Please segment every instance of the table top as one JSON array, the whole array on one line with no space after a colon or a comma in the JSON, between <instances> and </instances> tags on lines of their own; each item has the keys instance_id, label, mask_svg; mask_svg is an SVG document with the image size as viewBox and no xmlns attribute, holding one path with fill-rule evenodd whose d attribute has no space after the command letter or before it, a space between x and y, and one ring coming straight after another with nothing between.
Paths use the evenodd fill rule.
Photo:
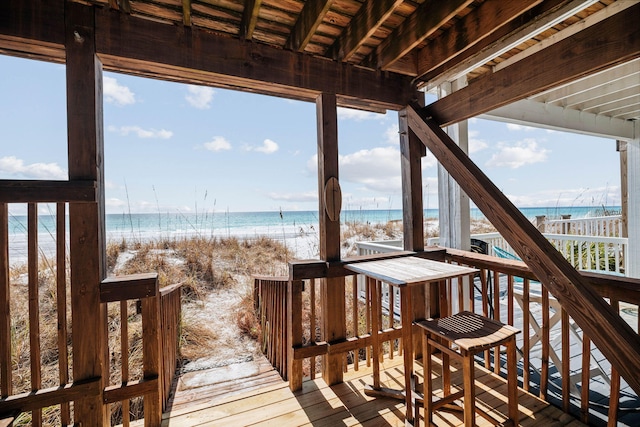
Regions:
<instances>
[{"instance_id":1,"label":"table top","mask_svg":"<svg viewBox=\"0 0 640 427\"><path fill-rule=\"evenodd\" d=\"M452 264L415 257L402 257L398 258L386 259L356 263L352 263L345 265L345 269L362 274L395 286L405 286L430 282L438 280L463 276L475 273L479 271L478 269Z\"/></svg>"}]
</instances>

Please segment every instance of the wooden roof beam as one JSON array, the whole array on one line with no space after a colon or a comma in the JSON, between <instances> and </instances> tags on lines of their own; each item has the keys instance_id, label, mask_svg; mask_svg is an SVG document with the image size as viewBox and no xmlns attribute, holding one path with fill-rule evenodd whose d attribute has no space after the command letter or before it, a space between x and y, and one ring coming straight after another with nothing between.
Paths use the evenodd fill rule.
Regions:
<instances>
[{"instance_id":1,"label":"wooden roof beam","mask_svg":"<svg viewBox=\"0 0 640 427\"><path fill-rule=\"evenodd\" d=\"M370 56L366 62L375 68L388 69L392 64L415 48L420 43L472 2L472 0L453 0L449 1L427 0L418 7L416 11L412 14L387 37Z\"/></svg>"},{"instance_id":2,"label":"wooden roof beam","mask_svg":"<svg viewBox=\"0 0 640 427\"><path fill-rule=\"evenodd\" d=\"M506 2L502 0L487 0L470 13L459 20L451 27L438 37L432 40L418 52L418 76L422 76L480 41L528 10L542 2L542 0L514 0Z\"/></svg>"},{"instance_id":3,"label":"wooden roof beam","mask_svg":"<svg viewBox=\"0 0 640 427\"><path fill-rule=\"evenodd\" d=\"M183 24L186 26L191 26L191 0L182 0L183 20Z\"/></svg>"},{"instance_id":4,"label":"wooden roof beam","mask_svg":"<svg viewBox=\"0 0 640 427\"><path fill-rule=\"evenodd\" d=\"M353 17L349 26L345 28L340 36L329 49L326 56L338 60L347 61L369 37L371 37L386 20L404 0L382 0L380 1L368 1L363 4L356 15Z\"/></svg>"},{"instance_id":5,"label":"wooden roof beam","mask_svg":"<svg viewBox=\"0 0 640 427\"><path fill-rule=\"evenodd\" d=\"M306 0L294 27L291 32L287 41L285 47L290 50L302 52L310 41L316 30L321 23L329 9L333 0Z\"/></svg>"},{"instance_id":6,"label":"wooden roof beam","mask_svg":"<svg viewBox=\"0 0 640 427\"><path fill-rule=\"evenodd\" d=\"M426 73L422 72L422 80L428 83L428 87L432 88L446 81L453 81L481 65L493 59L507 51L580 11L599 0L546 0L500 28L474 45L459 53L434 69Z\"/></svg>"},{"instance_id":7,"label":"wooden roof beam","mask_svg":"<svg viewBox=\"0 0 640 427\"><path fill-rule=\"evenodd\" d=\"M245 4L240 25L240 37L247 40L251 40L256 26L259 12L261 6L262 0L245 0Z\"/></svg>"},{"instance_id":8,"label":"wooden roof beam","mask_svg":"<svg viewBox=\"0 0 640 427\"><path fill-rule=\"evenodd\" d=\"M637 374L640 370L640 337L631 328L594 289L587 278L583 277L555 248L470 159L440 127L434 120L426 120L418 112L420 106L412 105L406 109L409 126L489 220L538 278L557 299L563 307L591 339L636 392L640 392L640 378Z\"/></svg>"},{"instance_id":9,"label":"wooden roof beam","mask_svg":"<svg viewBox=\"0 0 640 427\"><path fill-rule=\"evenodd\" d=\"M425 107L425 115L433 117L443 127L481 114L590 74L630 60L640 56L640 28L634 18L640 14L640 2L627 9L627 13L617 14L522 60L506 68L478 79L467 86Z\"/></svg>"}]
</instances>

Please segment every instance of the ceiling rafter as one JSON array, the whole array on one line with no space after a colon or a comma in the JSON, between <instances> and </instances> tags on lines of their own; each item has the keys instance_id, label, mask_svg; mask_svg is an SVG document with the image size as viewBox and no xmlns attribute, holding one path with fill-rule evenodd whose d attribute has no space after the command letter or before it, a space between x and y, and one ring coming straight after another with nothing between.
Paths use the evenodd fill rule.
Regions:
<instances>
[{"instance_id":1,"label":"ceiling rafter","mask_svg":"<svg viewBox=\"0 0 640 427\"><path fill-rule=\"evenodd\" d=\"M431 116L442 125L449 125L475 116L505 105L528 97L554 86L566 83L592 73L635 58L640 57L640 29L634 19L640 14L640 2L628 9L628 13L621 13L611 17L518 62L507 68L480 78L463 88L425 107L425 114Z\"/></svg>"},{"instance_id":2,"label":"ceiling rafter","mask_svg":"<svg viewBox=\"0 0 640 427\"><path fill-rule=\"evenodd\" d=\"M542 0L513 0L506 2L502 0L487 0L470 13L462 18L442 34L432 40L418 52L418 76L422 76L492 34L511 21L542 2Z\"/></svg>"},{"instance_id":3,"label":"ceiling rafter","mask_svg":"<svg viewBox=\"0 0 640 427\"><path fill-rule=\"evenodd\" d=\"M415 48L419 44L433 33L442 25L470 4L473 0L453 0L449 1L429 0L423 3L393 31L391 35L384 40L366 62L384 70L388 69L392 64Z\"/></svg>"},{"instance_id":4,"label":"ceiling rafter","mask_svg":"<svg viewBox=\"0 0 640 427\"><path fill-rule=\"evenodd\" d=\"M240 25L240 37L247 40L251 40L256 26L260 8L261 6L262 0L245 0L245 4Z\"/></svg>"},{"instance_id":5,"label":"ceiling rafter","mask_svg":"<svg viewBox=\"0 0 640 427\"><path fill-rule=\"evenodd\" d=\"M330 7L333 0L307 0L304 5L303 9L300 13L295 25L291 32L287 41L285 47L290 50L302 52L310 41L316 30L323 20Z\"/></svg>"},{"instance_id":6,"label":"ceiling rafter","mask_svg":"<svg viewBox=\"0 0 640 427\"><path fill-rule=\"evenodd\" d=\"M589 5L599 2L597 0L547 0L506 25L470 48L462 52L430 72L422 76L424 80L428 82L427 87L432 88L446 81L453 81L474 69L512 49L527 40L579 12Z\"/></svg>"},{"instance_id":7,"label":"ceiling rafter","mask_svg":"<svg viewBox=\"0 0 640 427\"><path fill-rule=\"evenodd\" d=\"M370 38L404 0L382 0L380 1L368 1L364 3L357 13L352 19L348 27L346 27L340 36L329 49L326 56L338 60L347 61L369 37Z\"/></svg>"},{"instance_id":8,"label":"ceiling rafter","mask_svg":"<svg viewBox=\"0 0 640 427\"><path fill-rule=\"evenodd\" d=\"M183 18L183 24L186 26L191 26L191 0L182 0Z\"/></svg>"}]
</instances>

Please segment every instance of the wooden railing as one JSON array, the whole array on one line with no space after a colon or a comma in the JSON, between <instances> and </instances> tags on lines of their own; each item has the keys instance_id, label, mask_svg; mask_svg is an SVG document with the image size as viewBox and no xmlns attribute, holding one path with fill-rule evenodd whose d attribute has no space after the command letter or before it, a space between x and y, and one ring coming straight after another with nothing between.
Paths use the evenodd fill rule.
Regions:
<instances>
[{"instance_id":1,"label":"wooden railing","mask_svg":"<svg viewBox=\"0 0 640 427\"><path fill-rule=\"evenodd\" d=\"M157 273L149 273L107 278L101 283L101 302L106 303L119 302L120 315L119 350L121 361L120 383L108 386L104 391L103 400L105 404L120 403L122 408L122 425L126 427L130 424L130 401L135 398L144 397L144 421L146 426L155 426L160 425L162 413L165 408L171 385L175 375L177 358L180 316L180 284L159 289ZM131 352L129 344L132 340L129 330L131 326L129 301L141 301L142 353L142 375L135 379L130 378L131 362L129 356ZM110 353L117 353L117 349L110 349Z\"/></svg>"},{"instance_id":2,"label":"wooden railing","mask_svg":"<svg viewBox=\"0 0 640 427\"><path fill-rule=\"evenodd\" d=\"M449 312L454 313L465 308L515 326L523 331L518 337L519 365L523 380L521 387L546 399L550 399L550 386L562 402L563 409L569 412L571 400L579 402L582 419L588 422L589 390L596 383L589 378L599 376L598 380L609 387L602 394L610 396L608 415L610 425L616 425L621 383L618 375L595 349L588 338L562 308L560 304L532 274L523 262L496 258L491 256L450 249L438 251L429 250L419 256L480 268L472 287L460 280L448 281L444 290ZM287 330L272 331L264 338L284 340L287 335L291 336L287 362L289 367L287 374L292 389L300 388L303 378L312 378L317 374L315 358L325 355L344 354L343 369L358 369L359 363L369 363L371 343L371 307L375 304L380 307L385 345L383 357L396 357L401 347L399 341L402 333L395 314L391 315L397 299L385 284L377 284L375 292L369 284L364 291L358 290L355 278L342 267L343 263L378 257L406 256L398 252L356 258L334 263L312 262L291 264L292 283L281 277L281 290L288 283L287 295L270 293L271 304L278 304L278 300L288 300L287 313ZM320 307L321 293L316 289L322 282L318 278L346 276L347 338L336 342L328 342L316 338L315 326L322 314L317 309L312 313L311 302ZM640 326L637 314L640 301L640 280L594 273L584 273L601 296L609 301L636 329ZM502 356L498 353L486 353L483 362L488 369L501 374ZM304 280L304 292L302 284L295 286L295 280ZM265 294L258 290L262 302ZM312 283L310 275L316 278Z\"/></svg>"},{"instance_id":3,"label":"wooden railing","mask_svg":"<svg viewBox=\"0 0 640 427\"><path fill-rule=\"evenodd\" d=\"M71 322L70 286L68 274L66 217L68 204L64 202L56 203L54 229L47 229L50 238L54 240L55 253L51 258L45 255L38 241L38 202L26 203L27 214L25 235L26 245L26 284L24 292L10 276L10 247L16 237L9 234L9 204L0 202L0 423L14 419L19 422L30 420L33 426L43 425L43 420L60 425L74 425L71 403L87 396L100 396L105 405L121 401L124 414L129 414L128 401L137 396L145 396L145 425L160 425L160 418L174 377L177 359L180 318L180 285L158 289L157 274L137 275L105 279L100 285L101 303L118 306L119 314L104 326L105 331L119 334L120 349L110 348L109 355L119 354L121 370L115 376L118 382L103 389L101 383L110 384L98 377L72 382L69 362L73 347L69 326ZM142 360L129 360L129 342L136 342L131 336L138 333L142 336ZM57 360L57 379L43 381L44 361ZM75 197L91 191L91 185L63 185ZM130 373L137 364L143 364L140 378L132 378ZM29 325L24 337L17 337L16 325ZM41 183L32 187L43 190L29 197L45 196L47 186ZM45 288L41 281L44 274L52 277L52 285ZM141 317L132 312L136 300L141 300ZM129 417L125 416L121 422L129 426ZM57 412L55 422L51 419L53 411ZM17 382L26 375L28 381ZM142 331L134 331L137 324ZM81 322L74 327L82 329Z\"/></svg>"}]
</instances>

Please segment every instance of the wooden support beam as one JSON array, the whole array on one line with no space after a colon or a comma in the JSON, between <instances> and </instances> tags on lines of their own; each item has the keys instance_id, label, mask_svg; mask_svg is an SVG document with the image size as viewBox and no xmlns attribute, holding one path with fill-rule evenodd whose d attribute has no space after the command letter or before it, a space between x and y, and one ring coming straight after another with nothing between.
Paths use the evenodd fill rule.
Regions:
<instances>
[{"instance_id":1,"label":"wooden support beam","mask_svg":"<svg viewBox=\"0 0 640 427\"><path fill-rule=\"evenodd\" d=\"M564 257L553 246L468 157L433 120L425 119L418 113L419 106L407 107L409 126L470 197L537 277L557 299L571 316L619 371L636 392L640 392L640 378L637 374L640 370L640 338L618 314L594 290L588 281L568 263Z\"/></svg>"},{"instance_id":2,"label":"wooden support beam","mask_svg":"<svg viewBox=\"0 0 640 427\"><path fill-rule=\"evenodd\" d=\"M157 378L156 384L154 389L148 390L144 397L144 411L145 425L152 426L159 426L161 422L163 405L162 398L161 386L163 382L162 375L162 351L161 330L162 326L161 321L159 287L159 283L155 279L155 287L154 296L142 299L141 303L142 309L143 355L143 372L144 378Z\"/></svg>"},{"instance_id":3,"label":"wooden support beam","mask_svg":"<svg viewBox=\"0 0 640 427\"><path fill-rule=\"evenodd\" d=\"M334 0L306 0L302 9L285 45L286 48L295 51L302 52L305 48L311 39L319 25L321 24L333 1Z\"/></svg>"},{"instance_id":4,"label":"wooden support beam","mask_svg":"<svg viewBox=\"0 0 640 427\"><path fill-rule=\"evenodd\" d=\"M409 52L438 29L444 23L448 21L473 1L469 0L452 0L448 1L428 0L423 3L399 26L395 29L391 35L384 40L366 62L378 68L386 70L395 62Z\"/></svg>"},{"instance_id":5,"label":"wooden support beam","mask_svg":"<svg viewBox=\"0 0 640 427\"><path fill-rule=\"evenodd\" d=\"M247 40L251 40L254 32L257 21L262 0L245 0L244 8L240 25L240 37Z\"/></svg>"},{"instance_id":6,"label":"wooden support beam","mask_svg":"<svg viewBox=\"0 0 640 427\"><path fill-rule=\"evenodd\" d=\"M73 376L76 381L99 377L99 394L78 396L74 403L74 421L83 425L100 426L109 425L108 407L102 403L102 391L108 380L108 349L106 345L106 327L107 323L106 304L100 304L100 283L106 276L104 201L104 154L102 101L102 68L95 51L95 27L93 9L69 1L65 5L65 23L68 142L68 167L70 180L87 180L96 182L97 201L86 203L69 203L69 210L72 324L73 346Z\"/></svg>"},{"instance_id":7,"label":"wooden support beam","mask_svg":"<svg viewBox=\"0 0 640 427\"><path fill-rule=\"evenodd\" d=\"M92 180L64 181L45 181L23 180L0 180L0 203L45 203L68 202L95 202L97 197L96 192L96 182Z\"/></svg>"},{"instance_id":8,"label":"wooden support beam","mask_svg":"<svg viewBox=\"0 0 640 427\"><path fill-rule=\"evenodd\" d=\"M347 61L360 47L365 41L374 34L399 5L403 3L403 0L384 0L380 1L366 1L360 8L358 12L352 19L348 27L345 28L340 36L327 51L327 56L336 60Z\"/></svg>"},{"instance_id":9,"label":"wooden support beam","mask_svg":"<svg viewBox=\"0 0 640 427\"><path fill-rule=\"evenodd\" d=\"M635 17L640 15L640 3L629 8L626 13L617 14L516 63L506 68L478 79L467 86L425 107L423 115L432 117L437 123L446 126L492 110L586 75L635 58L640 56L640 28L637 24Z\"/></svg>"},{"instance_id":10,"label":"wooden support beam","mask_svg":"<svg viewBox=\"0 0 640 427\"><path fill-rule=\"evenodd\" d=\"M96 49L105 70L185 83L203 84L230 89L259 93L313 102L320 93L336 93L338 105L374 111L399 110L414 97L415 92L410 77L391 72L382 72L275 48L262 44L221 36L201 29L175 26L113 11L84 5L96 15ZM60 0L45 2L37 0L7 0L0 2L0 51L10 50L12 54L63 62L65 58L64 43L64 2Z\"/></svg>"},{"instance_id":11,"label":"wooden support beam","mask_svg":"<svg viewBox=\"0 0 640 427\"><path fill-rule=\"evenodd\" d=\"M317 98L318 166L319 218L320 258L325 261L340 261L340 225L339 208L336 216L327 210L327 184L331 182L338 182L338 133L336 96L332 94L322 94ZM322 301L322 333L324 341L334 341L346 338L345 277L323 278L321 289ZM326 355L323 359L323 378L327 384L332 385L343 381L342 355Z\"/></svg>"},{"instance_id":12,"label":"wooden support beam","mask_svg":"<svg viewBox=\"0 0 640 427\"><path fill-rule=\"evenodd\" d=\"M422 176L421 159L426 153L425 148L412 130L408 127L406 110L400 110L399 115L400 147L401 155L402 194L403 210L403 225L404 249L408 251L424 251L424 223L422 189Z\"/></svg>"},{"instance_id":13,"label":"wooden support beam","mask_svg":"<svg viewBox=\"0 0 640 427\"><path fill-rule=\"evenodd\" d=\"M542 0L514 0L506 2L502 0L487 0L461 19L439 36L433 39L423 48L418 53L418 76L422 76L490 35L523 13L542 2Z\"/></svg>"}]
</instances>

